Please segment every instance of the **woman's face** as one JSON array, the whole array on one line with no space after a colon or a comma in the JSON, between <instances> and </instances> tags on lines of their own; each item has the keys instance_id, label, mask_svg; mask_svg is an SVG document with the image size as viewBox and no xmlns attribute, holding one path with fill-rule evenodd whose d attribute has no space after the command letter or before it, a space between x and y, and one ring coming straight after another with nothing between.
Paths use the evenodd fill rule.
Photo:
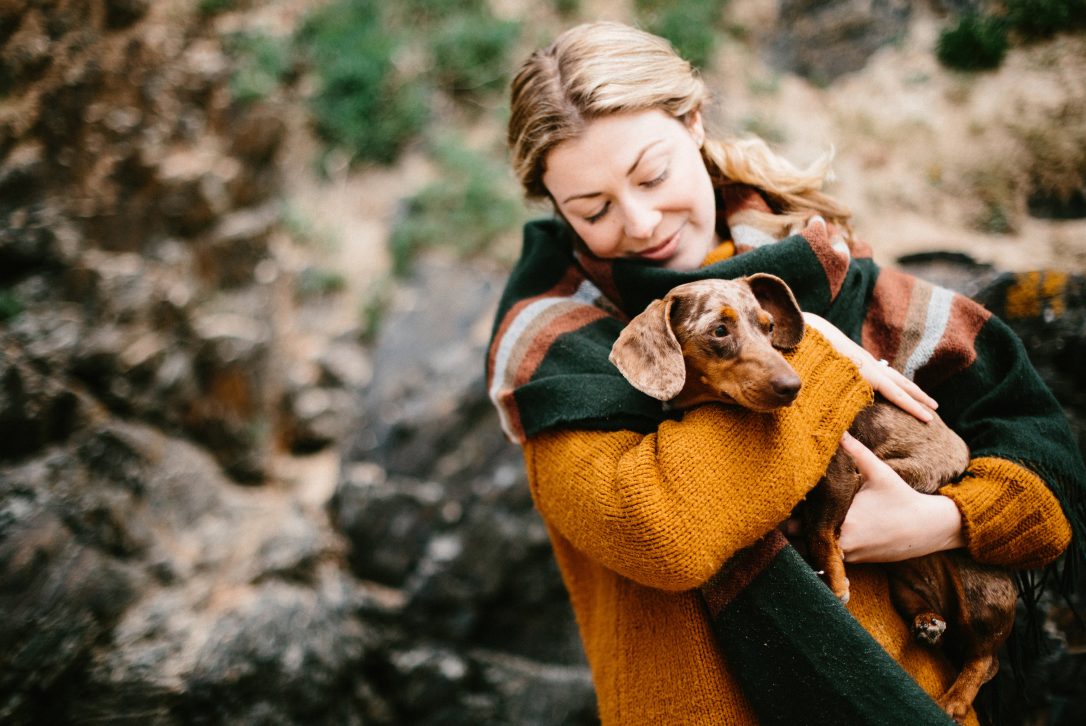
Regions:
<instances>
[{"instance_id":1,"label":"woman's face","mask_svg":"<svg viewBox=\"0 0 1086 726\"><path fill-rule=\"evenodd\" d=\"M546 155L543 181L558 210L595 256L603 258L631 257L674 269L693 269L699 266L707 254L718 244L714 190L699 151L704 135L700 114L692 113L687 124L658 109L603 117L590 122L582 135L559 144Z\"/></svg>"}]
</instances>

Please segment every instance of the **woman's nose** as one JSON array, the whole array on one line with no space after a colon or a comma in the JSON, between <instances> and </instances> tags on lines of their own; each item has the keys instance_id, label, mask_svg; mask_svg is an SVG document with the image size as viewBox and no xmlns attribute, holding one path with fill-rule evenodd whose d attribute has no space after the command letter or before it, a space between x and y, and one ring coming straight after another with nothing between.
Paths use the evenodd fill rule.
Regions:
<instances>
[{"instance_id":1,"label":"woman's nose","mask_svg":"<svg viewBox=\"0 0 1086 726\"><path fill-rule=\"evenodd\" d=\"M631 204L626 207L624 216L625 220L625 230L628 237L636 239L650 239L662 216L660 212L648 205L640 204Z\"/></svg>"}]
</instances>

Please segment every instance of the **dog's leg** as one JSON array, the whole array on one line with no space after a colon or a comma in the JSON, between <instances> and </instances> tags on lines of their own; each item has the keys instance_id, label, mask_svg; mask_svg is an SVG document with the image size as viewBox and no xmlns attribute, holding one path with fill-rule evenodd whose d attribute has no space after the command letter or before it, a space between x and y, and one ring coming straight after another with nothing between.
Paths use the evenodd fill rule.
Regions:
<instances>
[{"instance_id":1,"label":"dog's leg","mask_svg":"<svg viewBox=\"0 0 1086 726\"><path fill-rule=\"evenodd\" d=\"M860 477L849 456L842 450L837 451L830 463L825 477L808 496L808 505L805 509L805 524L809 554L813 566L820 572L831 591L845 604L849 599L849 582L846 576L842 551L838 543L842 523L860 484Z\"/></svg>"},{"instance_id":2,"label":"dog's leg","mask_svg":"<svg viewBox=\"0 0 1086 726\"><path fill-rule=\"evenodd\" d=\"M933 646L940 642L947 626L948 604L943 595L949 591L945 583L946 573L940 555L931 555L926 557L895 563L888 570L891 599L896 609L910 627L914 638L924 645Z\"/></svg>"},{"instance_id":3,"label":"dog's leg","mask_svg":"<svg viewBox=\"0 0 1086 726\"><path fill-rule=\"evenodd\" d=\"M972 654L967 658L959 675L950 688L939 701L939 705L958 723L963 722L981 686L993 677L998 670L998 661L994 653L989 652L981 654Z\"/></svg>"}]
</instances>

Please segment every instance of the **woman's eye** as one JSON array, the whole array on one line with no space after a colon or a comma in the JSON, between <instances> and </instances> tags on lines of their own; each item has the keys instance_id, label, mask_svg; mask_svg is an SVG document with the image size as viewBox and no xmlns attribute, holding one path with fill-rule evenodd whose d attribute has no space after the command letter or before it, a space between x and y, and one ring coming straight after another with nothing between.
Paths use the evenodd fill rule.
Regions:
<instances>
[{"instance_id":1,"label":"woman's eye","mask_svg":"<svg viewBox=\"0 0 1086 726\"><path fill-rule=\"evenodd\" d=\"M655 177L642 183L642 186L649 188L657 186L667 179L668 173L668 168L665 167L661 173Z\"/></svg>"},{"instance_id":2,"label":"woman's eye","mask_svg":"<svg viewBox=\"0 0 1086 726\"><path fill-rule=\"evenodd\" d=\"M721 325L714 328L713 335L716 337L725 337L728 333L726 326Z\"/></svg>"},{"instance_id":3,"label":"woman's eye","mask_svg":"<svg viewBox=\"0 0 1086 726\"><path fill-rule=\"evenodd\" d=\"M604 216L607 211L609 207L609 202L601 208L599 212L585 218L588 223L594 223L600 220Z\"/></svg>"}]
</instances>

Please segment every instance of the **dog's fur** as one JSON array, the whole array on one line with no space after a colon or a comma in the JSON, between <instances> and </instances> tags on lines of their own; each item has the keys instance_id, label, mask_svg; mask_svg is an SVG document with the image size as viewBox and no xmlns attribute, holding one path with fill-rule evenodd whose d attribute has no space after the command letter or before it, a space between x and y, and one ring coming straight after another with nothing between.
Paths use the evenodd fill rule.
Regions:
<instances>
[{"instance_id":1,"label":"dog's fur","mask_svg":"<svg viewBox=\"0 0 1086 726\"><path fill-rule=\"evenodd\" d=\"M625 328L612 348L611 360L636 388L679 409L706 402L723 402L766 413L791 404L799 393L801 380L779 351L796 347L804 335L804 320L792 292L783 281L773 275L757 274L738 280L705 280L681 285L654 302ZM1014 621L1016 589L1008 571L976 562L962 551L938 553L888 566L892 599L918 641L931 645L941 642L946 628L946 642L961 662L960 675L939 703L956 721L964 718L980 687L998 671L997 649L1007 639ZM849 431L918 491L930 493L961 476L968 464L969 452L965 443L937 417L928 425L881 398L859 414ZM837 597L848 602L848 582L838 541L841 525L862 480L850 456L840 448L831 461L824 478L803 503L807 555Z\"/></svg>"}]
</instances>

